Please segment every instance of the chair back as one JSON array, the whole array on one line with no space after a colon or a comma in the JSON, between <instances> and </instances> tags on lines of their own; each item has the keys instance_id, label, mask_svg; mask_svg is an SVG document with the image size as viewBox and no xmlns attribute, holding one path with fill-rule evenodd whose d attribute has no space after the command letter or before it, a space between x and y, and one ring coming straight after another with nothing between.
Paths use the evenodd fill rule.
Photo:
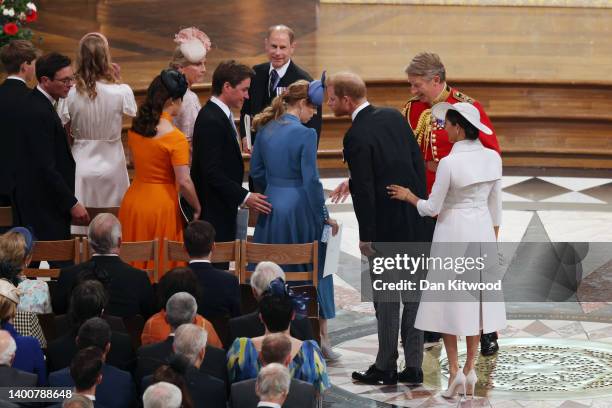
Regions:
<instances>
[{"instance_id":1,"label":"chair back","mask_svg":"<svg viewBox=\"0 0 612 408\"><path fill-rule=\"evenodd\" d=\"M68 240L46 241L37 241L34 246L32 254L32 261L71 261L75 264L79 263L81 259L80 248L80 238L76 238ZM24 271L25 276L29 278L47 277L51 278L55 278L59 277L60 269L46 269L26 268Z\"/></svg>"},{"instance_id":2,"label":"chair back","mask_svg":"<svg viewBox=\"0 0 612 408\"><path fill-rule=\"evenodd\" d=\"M262 244L242 241L241 254L241 269L239 277L241 283L246 283L252 274L252 271L247 270L249 264L265 261L271 261L281 265L289 265L312 264L313 268L311 271L301 272L285 272L287 281L312 281L314 286L317 287L318 281L318 241L302 244Z\"/></svg>"},{"instance_id":3,"label":"chair back","mask_svg":"<svg viewBox=\"0 0 612 408\"><path fill-rule=\"evenodd\" d=\"M0 227L11 227L13 224L13 219L12 208L10 207L0 207Z\"/></svg>"}]
</instances>

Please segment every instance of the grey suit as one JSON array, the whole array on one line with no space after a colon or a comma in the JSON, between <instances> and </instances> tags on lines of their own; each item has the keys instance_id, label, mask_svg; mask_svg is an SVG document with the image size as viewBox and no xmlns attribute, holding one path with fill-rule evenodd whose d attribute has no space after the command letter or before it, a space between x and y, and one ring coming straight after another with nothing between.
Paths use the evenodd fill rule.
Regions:
<instances>
[{"instance_id":1,"label":"grey suit","mask_svg":"<svg viewBox=\"0 0 612 408\"><path fill-rule=\"evenodd\" d=\"M312 384L296 379L292 379L288 396L282 408L291 408L316 407L316 397L315 390ZM230 399L230 406L233 408L256 408L260 398L255 394L256 379L249 379L232 384Z\"/></svg>"}]
</instances>

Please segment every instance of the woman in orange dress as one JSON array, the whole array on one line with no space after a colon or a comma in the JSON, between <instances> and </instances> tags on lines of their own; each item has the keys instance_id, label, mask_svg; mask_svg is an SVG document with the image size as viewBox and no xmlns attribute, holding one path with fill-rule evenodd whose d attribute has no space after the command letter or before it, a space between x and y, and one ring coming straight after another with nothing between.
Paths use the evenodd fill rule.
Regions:
<instances>
[{"instance_id":1,"label":"woman in orange dress","mask_svg":"<svg viewBox=\"0 0 612 408\"><path fill-rule=\"evenodd\" d=\"M184 134L174 127L173 118L180 110L182 99L188 85L184 75L174 69L166 69L152 81L147 91L146 99L140 107L128 133L128 145L131 151L135 170L134 179L123 199L119 212L124 241L148 241L156 238L161 242L164 237L169 240L182 241L183 224L178 202L178 191L193 208L195 219L199 218L201 207L189 174L189 146ZM153 269L153 261L135 263L135 266L144 269ZM158 261L163 262L161 251ZM177 265L170 262L171 268Z\"/></svg>"}]
</instances>

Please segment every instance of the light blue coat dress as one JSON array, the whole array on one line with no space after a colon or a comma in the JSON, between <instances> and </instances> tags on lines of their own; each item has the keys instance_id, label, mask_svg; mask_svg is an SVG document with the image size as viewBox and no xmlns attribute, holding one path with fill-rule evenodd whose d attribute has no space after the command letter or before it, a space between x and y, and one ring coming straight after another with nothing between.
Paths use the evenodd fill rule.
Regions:
<instances>
[{"instance_id":1,"label":"light blue coat dress","mask_svg":"<svg viewBox=\"0 0 612 408\"><path fill-rule=\"evenodd\" d=\"M322 184L319 179L316 157L317 153L317 138L316 131L303 125L298 118L290 114L284 114L278 119L270 122L258 131L250 163L250 173L254 183L259 191L264 191L268 201L272 204L272 212L268 215L261 214L256 225L253 242L260 243L290 244L311 242L315 240L320 241L327 214ZM335 317L335 310L332 275L322 279L325 251L325 246L320 244L318 297L321 317L327 319ZM299 268L299 264L297 269L283 266L284 271L305 270L306 266Z\"/></svg>"}]
</instances>

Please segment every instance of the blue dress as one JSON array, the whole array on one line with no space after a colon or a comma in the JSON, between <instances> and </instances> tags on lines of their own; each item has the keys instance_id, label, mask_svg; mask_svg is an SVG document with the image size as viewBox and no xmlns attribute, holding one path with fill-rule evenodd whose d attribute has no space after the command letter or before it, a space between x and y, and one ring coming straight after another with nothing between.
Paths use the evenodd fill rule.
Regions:
<instances>
[{"instance_id":1,"label":"blue dress","mask_svg":"<svg viewBox=\"0 0 612 408\"><path fill-rule=\"evenodd\" d=\"M317 138L316 131L303 125L298 118L290 114L284 114L278 119L270 122L258 131L250 164L250 174L256 187L265 194L272 205L272 211L269 215L261 214L255 228L253 242L271 244L287 244L308 243L316 240L320 242L324 224L327 217L323 188L319 178L316 158L317 154ZM333 284L333 276L322 277L326 245L319 244L319 283L317 288L320 316L325 319L335 318L335 310ZM282 267L286 271L306 270L306 265L287 265Z\"/></svg>"},{"instance_id":2,"label":"blue dress","mask_svg":"<svg viewBox=\"0 0 612 408\"><path fill-rule=\"evenodd\" d=\"M0 329L8 331L15 341L17 348L12 366L14 368L31 373L36 374L38 377L37 386L46 386L47 382L46 367L43 353L37 340L33 337L19 335L12 325L6 321L0 324Z\"/></svg>"}]
</instances>

